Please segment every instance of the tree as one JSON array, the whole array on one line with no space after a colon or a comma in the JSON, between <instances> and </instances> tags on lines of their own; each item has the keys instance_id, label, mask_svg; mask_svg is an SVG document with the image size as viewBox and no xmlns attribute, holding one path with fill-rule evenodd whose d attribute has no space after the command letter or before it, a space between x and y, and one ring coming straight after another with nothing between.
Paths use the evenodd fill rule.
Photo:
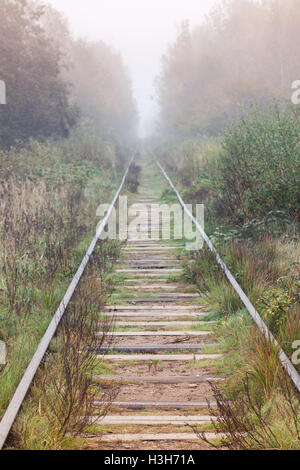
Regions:
<instances>
[{"instance_id":1,"label":"tree","mask_svg":"<svg viewBox=\"0 0 300 470\"><path fill-rule=\"evenodd\" d=\"M83 116L87 117L92 120L98 132L104 136L114 137L118 136L123 139L134 136L136 130L137 118L135 104L132 95L131 84L126 70L123 64L121 56L105 44L101 42L91 43L81 40L73 43L70 53L70 58L72 65L69 75L69 79L73 84L73 93Z\"/></svg>"},{"instance_id":2,"label":"tree","mask_svg":"<svg viewBox=\"0 0 300 470\"><path fill-rule=\"evenodd\" d=\"M191 30L187 23L183 23L176 40L163 58L160 77L157 82L157 87L161 110L161 128L170 134L193 137L203 134L218 134L222 129L239 115L242 109L249 108L254 102L263 108L272 98L290 99L292 82L299 78L300 60L297 48L300 38L299 22L300 18L299 0L265 0L261 2L253 0L228 0L212 11L203 23Z\"/></svg>"},{"instance_id":3,"label":"tree","mask_svg":"<svg viewBox=\"0 0 300 470\"><path fill-rule=\"evenodd\" d=\"M67 22L63 16L48 4L41 20L49 38L53 38L57 48L63 52L65 62L67 66L62 72L63 79L72 84L71 92L80 110L82 117L89 119L100 135L114 139L119 138L124 141L136 136L137 124L137 114L128 73L119 54L103 42L90 42L82 39L74 40L71 35Z\"/></svg>"},{"instance_id":4,"label":"tree","mask_svg":"<svg viewBox=\"0 0 300 470\"><path fill-rule=\"evenodd\" d=\"M1 17L0 28L0 78L5 81L7 92L7 105L0 107L0 145L12 145L18 140L25 140L30 137L41 138L67 136L71 127L76 123L77 115L76 107L70 104L68 86L61 76L62 58L60 51L55 47L46 35L40 21L43 14L43 8L32 4L26 0L0 0Z\"/></svg>"}]
</instances>

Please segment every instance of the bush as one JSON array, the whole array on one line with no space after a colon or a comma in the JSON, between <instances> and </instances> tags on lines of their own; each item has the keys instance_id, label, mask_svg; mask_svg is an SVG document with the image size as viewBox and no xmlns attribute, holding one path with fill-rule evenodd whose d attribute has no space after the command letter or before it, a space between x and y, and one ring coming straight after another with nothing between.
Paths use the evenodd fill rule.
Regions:
<instances>
[{"instance_id":1,"label":"bush","mask_svg":"<svg viewBox=\"0 0 300 470\"><path fill-rule=\"evenodd\" d=\"M299 180L300 168L300 144L299 140L300 122L300 112L298 108L281 108L277 105L274 105L264 111L253 108L251 112L227 131L223 141L223 149L220 155L218 170L214 174L214 186L220 195L223 212L230 215L236 222L244 222L255 217L262 217L270 211L284 211L292 218L299 218L300 208L300 184Z\"/></svg>"},{"instance_id":2,"label":"bush","mask_svg":"<svg viewBox=\"0 0 300 470\"><path fill-rule=\"evenodd\" d=\"M198 437L215 448L226 448L232 450L264 450L268 449L285 450L300 450L300 405L299 396L295 391L287 380L281 380L279 389L266 403L258 402L253 396L248 376L243 383L244 388L242 394L232 402L213 384L211 384L215 401L217 402L217 410L210 407L210 415L217 417L212 423L215 433L221 433L220 443L216 445L208 440L204 432L199 432L194 426L194 431Z\"/></svg>"},{"instance_id":3,"label":"bush","mask_svg":"<svg viewBox=\"0 0 300 470\"><path fill-rule=\"evenodd\" d=\"M275 288L274 287L264 292L261 301L262 307L261 313L263 318L266 322L273 333L278 334L280 330L286 327L289 316L300 300L300 283L293 279L286 281L287 286L282 282L282 286Z\"/></svg>"}]
</instances>

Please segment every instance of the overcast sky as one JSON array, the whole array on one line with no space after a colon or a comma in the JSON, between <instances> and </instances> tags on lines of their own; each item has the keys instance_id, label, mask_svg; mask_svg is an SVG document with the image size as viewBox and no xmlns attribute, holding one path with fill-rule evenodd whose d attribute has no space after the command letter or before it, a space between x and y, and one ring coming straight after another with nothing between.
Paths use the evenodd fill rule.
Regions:
<instances>
[{"instance_id":1,"label":"overcast sky","mask_svg":"<svg viewBox=\"0 0 300 470\"><path fill-rule=\"evenodd\" d=\"M134 94L137 102L140 116L141 136L148 133L157 113L153 84L155 78L159 72L161 56L166 50L168 44L173 42L176 37L176 32L181 22L186 19L190 20L191 25L198 24L219 0L47 0L67 17L71 29L75 36L81 36L94 40L102 40L120 51L129 70L133 85Z\"/></svg>"}]
</instances>

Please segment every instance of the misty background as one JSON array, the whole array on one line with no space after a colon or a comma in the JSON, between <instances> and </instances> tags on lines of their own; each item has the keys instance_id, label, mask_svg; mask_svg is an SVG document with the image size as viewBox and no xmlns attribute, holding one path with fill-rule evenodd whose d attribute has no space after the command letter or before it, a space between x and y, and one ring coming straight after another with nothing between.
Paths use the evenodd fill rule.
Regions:
<instances>
[{"instance_id":1,"label":"misty background","mask_svg":"<svg viewBox=\"0 0 300 470\"><path fill-rule=\"evenodd\" d=\"M0 110L1 142L9 146L19 140L67 137L76 126L89 123L103 139L119 143L154 135L168 138L198 138L218 135L243 112L254 104L262 108L273 101L291 100L293 82L299 78L300 62L297 43L299 36L300 9L298 0L175 0L155 1L87 0L0 0L2 19L0 30L0 77L7 85L7 106Z\"/></svg>"},{"instance_id":2,"label":"misty background","mask_svg":"<svg viewBox=\"0 0 300 470\"><path fill-rule=\"evenodd\" d=\"M169 44L173 42L183 20L189 20L191 26L201 23L206 15L219 0L154 0L150 1L140 0L48 0L50 4L66 16L72 33L77 37L83 37L93 41L101 40L112 46L121 53L132 80L134 96L137 103L140 121L139 126L139 133L141 137L148 136L152 131L158 116L158 106L154 88L155 77L160 73L161 57L166 51Z\"/></svg>"}]
</instances>

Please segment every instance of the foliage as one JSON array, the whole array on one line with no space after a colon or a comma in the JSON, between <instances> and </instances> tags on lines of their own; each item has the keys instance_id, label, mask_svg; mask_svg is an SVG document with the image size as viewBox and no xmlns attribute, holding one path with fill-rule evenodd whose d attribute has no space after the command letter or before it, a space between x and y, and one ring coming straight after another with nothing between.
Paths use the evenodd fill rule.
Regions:
<instances>
[{"instance_id":1,"label":"foliage","mask_svg":"<svg viewBox=\"0 0 300 470\"><path fill-rule=\"evenodd\" d=\"M281 280L282 287L279 287L265 290L262 296L261 303L262 307L261 312L262 317L266 322L271 330L277 335L281 329L286 328L288 317L296 306L300 304L300 285L296 278L288 281L290 285L285 285L284 280Z\"/></svg>"},{"instance_id":2,"label":"foliage","mask_svg":"<svg viewBox=\"0 0 300 470\"><path fill-rule=\"evenodd\" d=\"M161 109L160 132L154 141L157 153L187 203L205 203L205 230L221 256L288 356L292 358L294 341L300 338L299 281L299 231L300 197L299 108L285 103L286 98L290 99L292 83L297 75L299 60L295 50L295 38L299 36L299 9L297 0L258 2L250 0L229 0L215 9L200 26L191 29L187 22L182 25L177 38L165 54L157 86ZM210 312L206 320L219 320L215 332L226 353L214 372L228 376L225 382L213 387L218 410L218 419L212 423L216 431L226 434L220 445L232 449L299 449L299 398L290 385L279 361L278 349L259 332L235 291L228 282L210 251L206 248L188 255L184 268L184 278L197 286L202 302ZM197 434L206 441L204 434Z\"/></svg>"},{"instance_id":3,"label":"foliage","mask_svg":"<svg viewBox=\"0 0 300 470\"><path fill-rule=\"evenodd\" d=\"M41 140L52 138L67 137L80 118L89 120L96 133L111 142L131 142L136 136L137 114L128 73L118 52L102 42L90 43L81 39L74 40L63 16L49 5L44 5L40 1L22 0L0 0L1 17L0 32L0 79L5 81L7 92L7 104L0 109L0 148L23 143L30 138Z\"/></svg>"},{"instance_id":4,"label":"foliage","mask_svg":"<svg viewBox=\"0 0 300 470\"><path fill-rule=\"evenodd\" d=\"M0 114L0 145L13 145L16 141L26 139L30 136L36 138L67 136L77 119L77 110L71 103L69 99L69 89L66 82L61 78L60 73L63 66L60 53L47 38L40 22L43 11L40 6L35 6L27 0L0 0L1 15L0 36L0 54L1 58L0 73L1 79L5 81L7 90L7 104L1 107Z\"/></svg>"},{"instance_id":5,"label":"foliage","mask_svg":"<svg viewBox=\"0 0 300 470\"><path fill-rule=\"evenodd\" d=\"M183 23L174 42L168 49L163 58L161 72L157 80L157 88L161 110L161 117L159 130L173 138L177 136L198 138L202 135L218 135L228 123L239 116L241 108L248 107L255 101L262 107L272 98L291 98L291 85L298 75L299 57L296 44L299 39L299 5L297 0L273 0L261 2L250 0L230 0L217 5L201 24L192 28L187 21Z\"/></svg>"},{"instance_id":6,"label":"foliage","mask_svg":"<svg viewBox=\"0 0 300 470\"><path fill-rule=\"evenodd\" d=\"M119 180L119 174L114 169L111 154L117 160L113 149L101 139L82 130L78 135L74 134L68 139L55 144L32 141L24 148L11 148L7 152L2 151L0 191L1 196L0 213L0 261L1 265L0 282L0 338L6 342L8 351L8 365L1 371L0 378L1 395L0 402L0 414L4 410L23 372L64 293L64 290L75 273L89 242L93 228L97 226L96 209L101 200L110 200ZM99 265L98 277L107 267L107 261L105 265ZM100 257L106 259L105 250ZM112 250L108 256L114 257ZM86 160L81 161L83 153Z\"/></svg>"},{"instance_id":7,"label":"foliage","mask_svg":"<svg viewBox=\"0 0 300 470\"><path fill-rule=\"evenodd\" d=\"M186 139L180 143L176 140L169 144L157 147L161 157L166 159L166 166L182 189L182 194L186 202L204 203L206 208L206 223L212 228L211 235L217 240L245 239L250 238L259 239L268 236L279 236L289 231L299 222L300 206L300 196L299 110L287 106L283 107L274 103L263 110L254 107L224 132L223 138L213 139L203 138L199 140Z\"/></svg>"},{"instance_id":8,"label":"foliage","mask_svg":"<svg viewBox=\"0 0 300 470\"><path fill-rule=\"evenodd\" d=\"M220 447L235 449L299 449L299 399L279 361L279 350L260 332L247 311L243 309L240 301L215 262L213 255L206 249L194 254L192 263L187 263L185 267L185 278L197 285L203 297L203 301L212 312L209 319L219 319L215 332L221 346L227 352L214 372L227 375L227 380L218 386L212 385L215 400L217 404L217 421L212 422L216 432L224 433L225 437L221 439ZM226 263L287 355L291 358L294 352L293 344L300 336L299 261L299 243L267 238L256 242L231 240L218 245L218 249ZM204 435L195 429L198 436L207 441ZM216 417L216 408L211 408L211 415ZM299 370L299 364L294 366Z\"/></svg>"},{"instance_id":9,"label":"foliage","mask_svg":"<svg viewBox=\"0 0 300 470\"><path fill-rule=\"evenodd\" d=\"M213 174L214 186L220 195L220 202L223 212L229 214L235 221L244 221L254 217L261 217L268 213L268 216L286 215L295 218L300 214L300 183L299 179L300 169L300 159L299 134L300 130L299 117L299 110L289 108L282 110L276 105L265 111L259 111L255 108L246 116L227 131L224 137L223 150L220 154L218 171Z\"/></svg>"},{"instance_id":10,"label":"foliage","mask_svg":"<svg viewBox=\"0 0 300 470\"><path fill-rule=\"evenodd\" d=\"M8 446L20 449L50 450L83 447L82 433L86 431L93 421L94 400L100 396L105 400L106 404L98 410L97 416L105 416L110 408L110 404L118 392L118 386L112 386L108 389L93 380L93 376L99 371L99 361L94 353L95 344L99 347L104 344L110 344L111 337L106 335L112 329L112 321L105 316L99 322L99 312L103 307L105 300L110 288L106 276L111 269L111 264L119 252L120 247L110 246L110 242L101 242L97 247L69 305L59 326L57 333L39 370L24 406L15 423L9 439ZM99 282L99 272L101 277L101 282ZM99 328L103 334L98 334Z\"/></svg>"},{"instance_id":11,"label":"foliage","mask_svg":"<svg viewBox=\"0 0 300 470\"><path fill-rule=\"evenodd\" d=\"M67 21L59 12L49 5L47 5L41 20L49 40L55 43L55 47L63 53L64 61L69 65L62 73L65 80L72 83L71 92L73 98L80 110L82 117L90 121L98 134L113 141L129 142L136 137L137 117L136 105L133 98L132 89L127 69L124 65L121 55L110 46L101 41L95 42L89 42L80 38L76 41L70 32Z\"/></svg>"},{"instance_id":12,"label":"foliage","mask_svg":"<svg viewBox=\"0 0 300 470\"><path fill-rule=\"evenodd\" d=\"M228 399L225 394L220 391L216 385L211 384L213 394L217 404L217 409L210 407L210 412L211 416L216 416L216 420L212 422L215 432L221 433L222 436L218 445L211 443L205 434L194 429L199 438L218 449L226 448L232 450L267 450L299 450L300 446L300 404L299 397L288 382L283 379L280 383L279 391L275 394L265 403L258 402L253 396L248 376L243 382L243 394L233 402Z\"/></svg>"}]
</instances>

